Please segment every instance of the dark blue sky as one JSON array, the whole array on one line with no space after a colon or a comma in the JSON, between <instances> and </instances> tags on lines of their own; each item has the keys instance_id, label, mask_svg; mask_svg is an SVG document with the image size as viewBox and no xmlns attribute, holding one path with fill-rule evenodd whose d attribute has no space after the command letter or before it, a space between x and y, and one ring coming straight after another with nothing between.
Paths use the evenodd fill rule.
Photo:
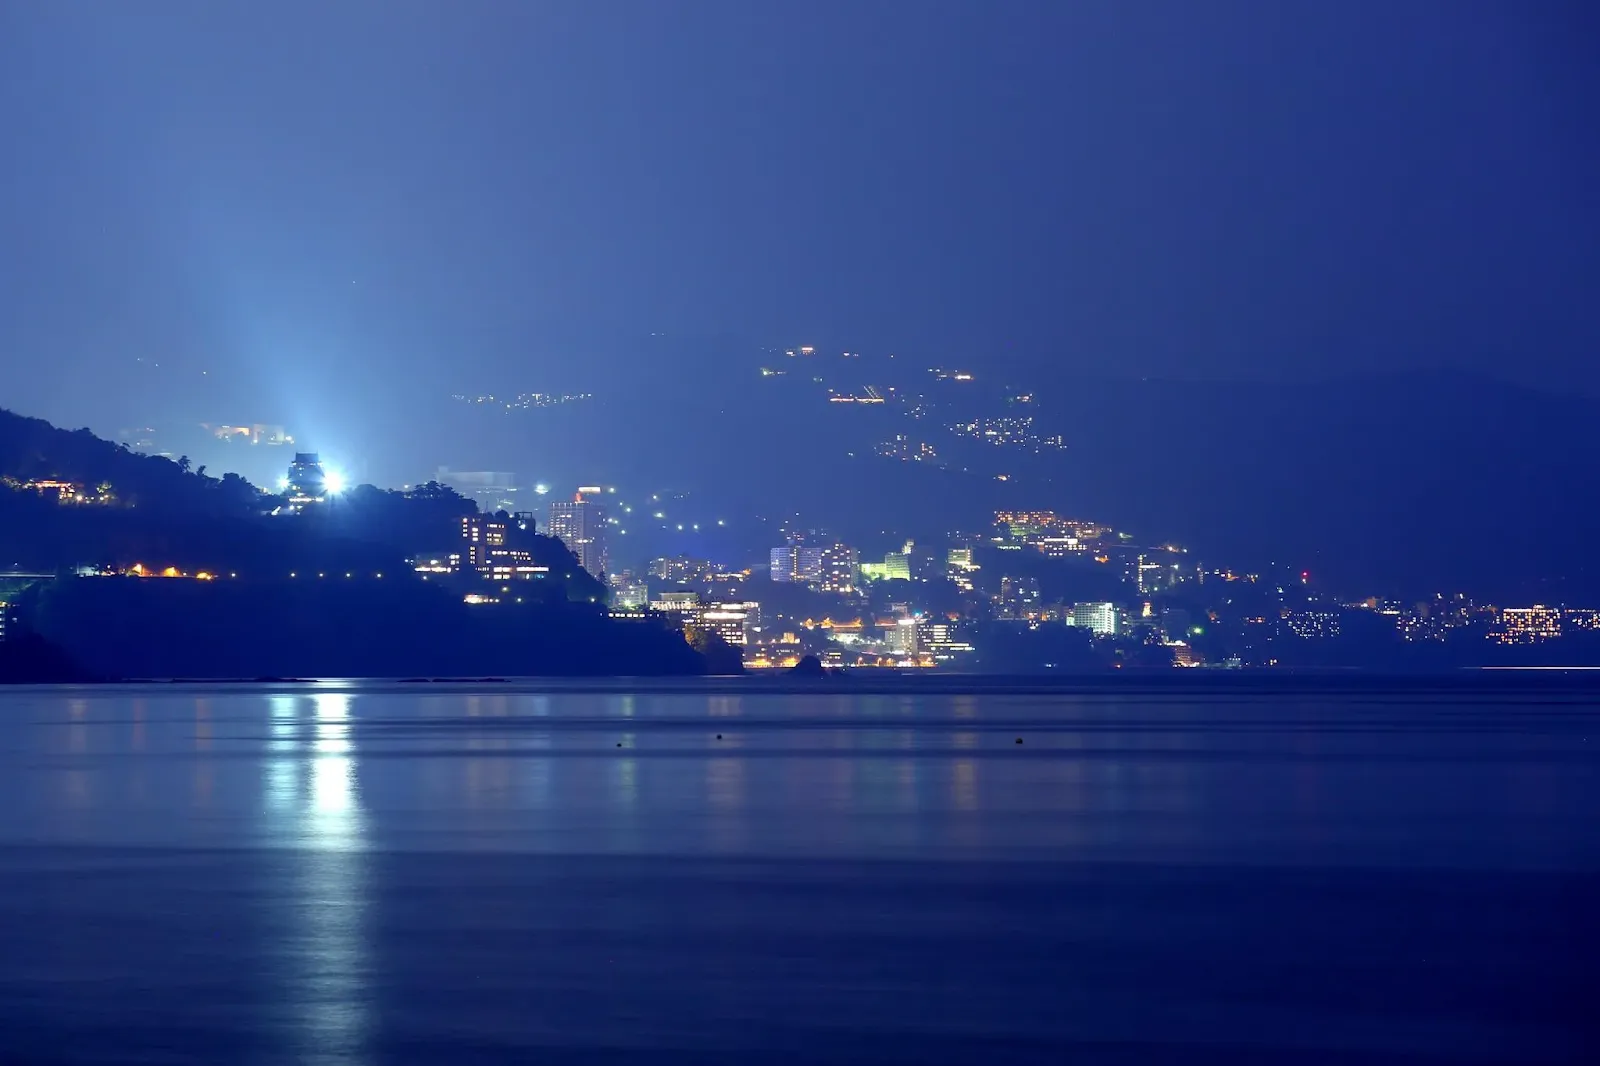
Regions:
<instances>
[{"instance_id":1,"label":"dark blue sky","mask_svg":"<svg viewBox=\"0 0 1600 1066\"><path fill-rule=\"evenodd\" d=\"M785 344L807 339L1031 371L1296 379L1380 367L1451 366L1600 394L1600 151L1596 147L1597 21L1584 4L1309 2L774 3L664 2L76 3L0 0L0 351L5 368L0 404L99 429L133 417L119 383L138 357L165 362L180 393L201 369L228 394L279 407L312 384L368 394L497 383L585 385L584 339L659 332Z\"/></svg>"}]
</instances>

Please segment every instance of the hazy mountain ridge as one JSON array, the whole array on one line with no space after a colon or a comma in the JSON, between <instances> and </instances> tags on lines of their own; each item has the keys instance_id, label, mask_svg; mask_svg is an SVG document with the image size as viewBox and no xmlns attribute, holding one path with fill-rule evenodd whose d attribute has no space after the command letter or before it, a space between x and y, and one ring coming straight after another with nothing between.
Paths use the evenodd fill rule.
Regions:
<instances>
[{"instance_id":1,"label":"hazy mountain ridge","mask_svg":"<svg viewBox=\"0 0 1600 1066\"><path fill-rule=\"evenodd\" d=\"M1178 539L1204 562L1251 567L1275 561L1310 571L1345 593L1413 595L1458 590L1494 597L1555 598L1600 593L1588 549L1600 533L1585 496L1600 458L1590 432L1600 408L1592 398L1549 394L1454 372L1407 372L1300 385L1072 377L1030 383L1008 372L976 370L972 383L936 382L930 369L966 365L948 358L828 355L797 357L728 340L657 337L554 348L538 361L564 364L560 386L595 393L584 403L530 411L486 411L450 400L448 387L424 405L352 406L351 419L372 426L366 458L381 481L396 485L425 479L440 467L509 470L529 484L615 483L645 491L682 490L742 528L758 515L770 526L794 514L871 546L904 535L930 540L954 529L982 529L997 506L1046 507L1100 520L1149 540ZM1063 435L1065 450L1040 452L984 447L949 435L952 418L1031 415L1040 433ZM909 418L903 405L828 404L827 390L871 384L939 401L926 418ZM876 445L898 433L934 443L940 464L890 461L875 456ZM527 382L494 383L505 392L558 380L530 366ZM1005 405L1006 395L1032 394L1026 408ZM763 378L763 365L787 372Z\"/></svg>"},{"instance_id":2,"label":"hazy mountain ridge","mask_svg":"<svg viewBox=\"0 0 1600 1066\"><path fill-rule=\"evenodd\" d=\"M824 398L837 363L855 380L875 379L902 390L932 389L932 375L912 360L789 359L786 377L762 378L768 353L750 357L737 373L678 375L675 360L656 360L648 374L613 377L590 411L499 422L496 450L549 461L555 475L649 481L739 502L761 514L794 514L858 537L901 533L927 537L955 528L981 528L996 506L1045 506L1101 520L1149 539L1176 538L1206 561L1245 566L1277 562L1308 570L1347 591L1407 595L1459 590L1490 596L1578 595L1600 587L1588 557L1600 527L1585 496L1600 457L1592 432L1600 404L1455 373L1412 372L1305 384L1242 384L1153 380L1075 379L1038 386L1026 410L1041 431L1065 436L1065 450L1036 453L1000 448L962 451L945 430L944 406L929 418L909 419L897 405L829 404ZM896 432L931 440L957 469L875 458L873 445ZM995 406L1004 390L980 378L976 412L991 418L1018 412ZM965 461L973 453L990 460L986 468Z\"/></svg>"}]
</instances>

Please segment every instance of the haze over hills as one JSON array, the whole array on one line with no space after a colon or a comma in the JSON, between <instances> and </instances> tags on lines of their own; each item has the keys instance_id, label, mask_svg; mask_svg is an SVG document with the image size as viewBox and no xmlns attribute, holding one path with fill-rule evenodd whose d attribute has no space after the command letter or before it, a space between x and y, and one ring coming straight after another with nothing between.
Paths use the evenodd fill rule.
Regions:
<instances>
[{"instance_id":1,"label":"haze over hills","mask_svg":"<svg viewBox=\"0 0 1600 1066\"><path fill-rule=\"evenodd\" d=\"M1594 588L1595 576L1587 555L1600 525L1581 488L1592 479L1600 452L1589 429L1599 411L1592 401L1552 396L1463 375L1414 373L1301 386L1234 386L1155 382L1091 387L1052 403L1062 421L1107 444L1090 455L1076 448L1067 464L1072 492L1093 507L1116 505L1119 526L1159 529L1231 558L1288 562L1340 587L1391 588L1407 594L1466 589L1493 596ZM1156 446L1118 446L1131 436Z\"/></svg>"},{"instance_id":2,"label":"haze over hills","mask_svg":"<svg viewBox=\"0 0 1600 1066\"><path fill-rule=\"evenodd\" d=\"M1048 507L1105 522L1151 541L1178 540L1207 562L1237 566L1290 565L1349 595L1382 589L1405 595L1462 590L1486 596L1549 597L1600 589L1588 552L1600 529L1583 494L1600 457L1590 431L1600 403L1453 373L1415 372L1304 384L1074 378L1048 387L979 371L967 382L930 373L964 369L954 360L867 353L818 344L810 357L788 356L783 345L740 345L725 339L644 338L561 343L531 353L525 379L487 382L443 373L424 390L415 381L380 404L358 388L333 405L323 396L308 432L295 409L243 412L238 420L282 422L308 447L336 438L361 479L394 486L424 480L440 468L512 471L525 483L545 482L559 490L593 481L688 494L741 532L728 548L754 558L787 517L831 529L870 550L908 535L930 542L954 529L983 530L997 507ZM1027 442L996 444L950 426L1031 418ZM518 409L465 403L454 396L493 394L502 401L534 392L583 396L579 401ZM862 395L871 386L887 403L830 403L830 394ZM666 548L646 535L628 543L641 554ZM227 450L211 460L213 473L229 467ZM901 437L906 456L879 455Z\"/></svg>"},{"instance_id":3,"label":"haze over hills","mask_svg":"<svg viewBox=\"0 0 1600 1066\"><path fill-rule=\"evenodd\" d=\"M231 472L219 478L181 461L135 453L83 430L69 431L0 408L0 643L9 644L12 623L32 641L0 657L0 681L62 681L88 677L370 676L518 674L703 673L718 646L708 639L694 648L665 625L624 625L607 616L603 583L586 573L562 541L506 522L491 536L474 503L435 483L402 493L362 485L337 493L297 487L295 496L267 496ZM503 568L417 570L410 557L430 550L459 551L469 526L502 551Z\"/></svg>"},{"instance_id":4,"label":"haze over hills","mask_svg":"<svg viewBox=\"0 0 1600 1066\"><path fill-rule=\"evenodd\" d=\"M650 374L609 378L591 403L505 416L459 410L450 415L450 441L474 446L466 461L536 463L540 477L671 485L701 496L738 501L761 515L793 515L861 539L887 535L933 536L954 529L982 529L997 507L1047 507L1097 519L1152 540L1180 540L1208 561L1238 565L1288 564L1353 593L1380 587L1415 594L1469 589L1484 595L1551 595L1594 588L1598 577L1587 555L1600 527L1583 492L1598 466L1600 449L1591 432L1600 404L1451 372L1410 372L1302 385L1082 379L1052 390L992 380L937 380L920 361L879 357L788 359L780 354L751 357L741 368L710 375L676 373L673 359L652 360ZM993 445L950 431L952 422L1031 418L1033 443ZM901 435L934 451L927 460L895 461L875 453ZM829 390L856 391L875 381L886 403L832 403ZM786 369L784 376L761 377L762 364ZM931 409L914 418L916 396ZM1063 447L1037 444L1059 434Z\"/></svg>"}]
</instances>

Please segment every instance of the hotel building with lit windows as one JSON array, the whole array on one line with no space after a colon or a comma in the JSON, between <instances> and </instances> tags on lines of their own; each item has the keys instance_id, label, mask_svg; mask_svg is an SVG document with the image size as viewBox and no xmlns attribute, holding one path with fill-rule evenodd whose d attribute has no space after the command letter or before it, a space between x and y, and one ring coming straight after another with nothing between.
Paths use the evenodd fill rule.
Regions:
<instances>
[{"instance_id":1,"label":"hotel building with lit windows","mask_svg":"<svg viewBox=\"0 0 1600 1066\"><path fill-rule=\"evenodd\" d=\"M554 501L549 506L548 534L561 541L577 558L581 567L592 576L602 580L606 580L608 560L606 528L607 524L606 509L601 503L585 498L586 490L580 489L571 501Z\"/></svg>"}]
</instances>

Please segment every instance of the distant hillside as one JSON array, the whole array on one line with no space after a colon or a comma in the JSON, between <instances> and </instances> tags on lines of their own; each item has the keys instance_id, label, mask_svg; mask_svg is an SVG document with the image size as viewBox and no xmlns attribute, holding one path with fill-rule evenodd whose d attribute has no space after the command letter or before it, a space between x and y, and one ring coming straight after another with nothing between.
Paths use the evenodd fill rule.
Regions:
<instances>
[{"instance_id":1,"label":"distant hillside","mask_svg":"<svg viewBox=\"0 0 1600 1066\"><path fill-rule=\"evenodd\" d=\"M530 530L508 529L506 546L527 551L549 577L526 582L504 602L467 606L461 589L475 590L476 575L428 584L405 561L409 552L459 545L461 516L477 511L473 502L436 483L403 493L360 485L298 513L271 513L280 502L234 476L208 477L169 460L134 455L85 431L65 432L39 420L0 414L0 568L59 574L56 578L24 581L13 605L17 632L0 646L0 682L52 682L105 677L400 676L411 674L681 675L705 673L714 659L687 645L681 633L665 626L615 621L605 613L603 585L584 572L561 542ZM59 572L84 565L126 572L137 562L144 573L171 570L171 577L67 576ZM40 484L41 480L84 486L83 492Z\"/></svg>"},{"instance_id":2,"label":"distant hillside","mask_svg":"<svg viewBox=\"0 0 1600 1066\"><path fill-rule=\"evenodd\" d=\"M1590 558L1600 527L1588 497L1600 459L1593 432L1600 404L1461 375L1421 373L1348 379L1319 385L1252 385L1064 378L1058 381L935 384L925 360L820 357L809 361L755 351L734 359L723 347L661 342L626 353L631 370L573 384L596 392L592 402L523 414L486 415L443 395L414 421L427 430L393 440L374 434L376 452L398 469L507 469L554 484L602 483L690 493L702 515L730 519L717 551L734 561L758 559L777 524L797 513L874 551L906 534L927 541L954 529L982 529L998 507L1047 507L1098 520L1152 541L1175 538L1205 562L1252 568L1275 562L1311 571L1317 584L1345 593L1410 596L1458 590L1489 598L1600 600L1600 568ZM0 474L110 481L129 498L175 510L227 515L234 501L218 480L185 475L167 460L134 456L92 436L0 412ZM1037 433L1062 435L1067 447L1037 454L952 436L948 425L959 418L1015 416L1033 417ZM710 551L713 545L652 528L639 517L613 552L632 564L666 550ZM918 419L905 404L828 404L827 389L868 385L934 400ZM940 463L898 462L876 457L877 446L899 434L934 445ZM1024 411L1004 400L1022 390L1033 397ZM584 352L584 366L622 364ZM759 367L771 363L786 374L762 378Z\"/></svg>"},{"instance_id":3,"label":"distant hillside","mask_svg":"<svg viewBox=\"0 0 1600 1066\"><path fill-rule=\"evenodd\" d=\"M260 493L237 475L204 476L164 457L142 455L97 437L89 429L63 430L45 421L0 409L0 477L21 481L58 479L93 487L109 485L123 506L155 508L170 512L236 515L250 514Z\"/></svg>"},{"instance_id":4,"label":"distant hillside","mask_svg":"<svg viewBox=\"0 0 1600 1066\"><path fill-rule=\"evenodd\" d=\"M0 569L51 571L85 565L128 567L138 563L160 569L170 565L184 571L237 572L248 578L285 578L292 572L403 573L408 554L447 549L458 540L460 516L477 512L475 504L443 486L427 484L408 494L360 485L306 514L273 516L267 512L280 502L230 472L217 478L164 458L138 455L83 430L65 431L39 420L0 410L0 495ZM546 536L519 534L519 546L563 578L542 590L547 596L586 602L603 593L560 542ZM81 485L101 503L62 504L55 491L26 487L36 481L64 481Z\"/></svg>"},{"instance_id":5,"label":"distant hillside","mask_svg":"<svg viewBox=\"0 0 1600 1066\"><path fill-rule=\"evenodd\" d=\"M926 367L912 360L778 360L787 374L763 379L760 356L713 376L686 373L699 353L686 351L650 361L638 374L611 379L590 410L452 424L451 441L479 440L481 451L461 463L528 454L541 456L541 476L670 486L772 517L795 513L866 543L901 533L927 538L954 528L982 528L997 506L1048 507L1100 520L1150 539L1179 539L1205 561L1238 566L1290 565L1343 592L1406 595L1461 590L1488 597L1600 596L1600 569L1589 559L1600 525L1588 496L1600 461L1600 404L1443 372L1370 377L1315 385L1243 385L1071 379L1023 384L1033 397L1027 408L1005 407L997 382L936 393ZM1038 454L956 439L947 428L956 418L1021 414L1033 417L1038 432L1063 435L1067 448ZM825 389L846 380L936 396L931 414L912 419L904 405L829 404ZM874 458L874 445L900 434L931 442L950 468Z\"/></svg>"},{"instance_id":6,"label":"distant hillside","mask_svg":"<svg viewBox=\"0 0 1600 1066\"><path fill-rule=\"evenodd\" d=\"M1347 589L1402 594L1464 590L1490 596L1560 597L1600 593L1600 575L1590 557L1600 531L1600 513L1588 498L1600 460L1600 444L1593 432L1600 405L1454 374L1408 374L1307 386L1228 386L1159 382L1098 386L1050 397L1042 414L1069 429L1074 446L1054 479L1063 496L1123 527L1179 537L1211 558L1284 562Z\"/></svg>"}]
</instances>

